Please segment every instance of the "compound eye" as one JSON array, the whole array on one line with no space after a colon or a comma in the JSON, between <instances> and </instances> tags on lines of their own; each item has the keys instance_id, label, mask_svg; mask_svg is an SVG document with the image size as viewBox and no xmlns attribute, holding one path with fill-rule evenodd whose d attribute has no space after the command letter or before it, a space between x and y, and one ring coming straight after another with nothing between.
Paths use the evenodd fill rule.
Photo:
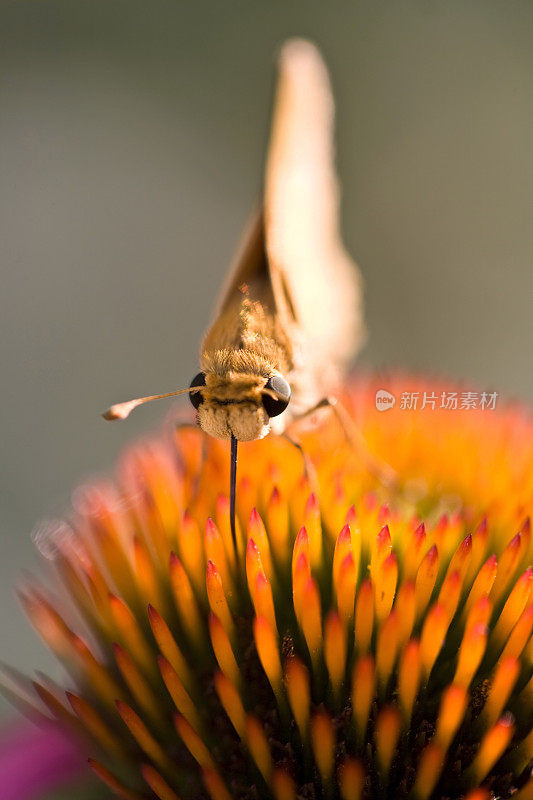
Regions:
<instances>
[{"instance_id":1,"label":"compound eye","mask_svg":"<svg viewBox=\"0 0 533 800\"><path fill-rule=\"evenodd\" d=\"M198 409L203 401L202 391L197 391L195 392L189 392L189 398L191 403L195 409ZM190 384L190 390L194 387L205 386L205 373L200 372L193 378Z\"/></svg>"},{"instance_id":2,"label":"compound eye","mask_svg":"<svg viewBox=\"0 0 533 800\"><path fill-rule=\"evenodd\" d=\"M280 375L273 375L266 383L265 388L276 395L275 399L270 393L264 392L262 396L262 403L265 410L269 417L274 417L279 415L287 408L291 394L291 389L287 381Z\"/></svg>"}]
</instances>

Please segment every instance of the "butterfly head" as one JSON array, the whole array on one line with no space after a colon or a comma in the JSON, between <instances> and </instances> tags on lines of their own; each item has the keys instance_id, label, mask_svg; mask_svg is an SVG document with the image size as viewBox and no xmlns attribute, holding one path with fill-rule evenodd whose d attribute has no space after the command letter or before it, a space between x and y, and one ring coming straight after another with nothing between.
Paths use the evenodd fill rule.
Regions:
<instances>
[{"instance_id":1,"label":"butterfly head","mask_svg":"<svg viewBox=\"0 0 533 800\"><path fill-rule=\"evenodd\" d=\"M191 381L189 398L197 411L197 422L204 431L215 438L228 439L233 435L238 441L250 441L263 438L270 431L270 418L277 416L286 409L290 399L291 390L286 380L278 372L267 377L241 373L230 373L222 376L201 372Z\"/></svg>"}]
</instances>

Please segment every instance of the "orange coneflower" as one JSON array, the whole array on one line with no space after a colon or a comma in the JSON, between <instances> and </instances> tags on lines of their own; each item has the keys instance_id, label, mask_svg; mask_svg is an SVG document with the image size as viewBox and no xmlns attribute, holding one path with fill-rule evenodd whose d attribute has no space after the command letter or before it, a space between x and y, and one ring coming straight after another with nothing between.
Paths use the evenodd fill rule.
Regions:
<instances>
[{"instance_id":1,"label":"orange coneflower","mask_svg":"<svg viewBox=\"0 0 533 800\"><path fill-rule=\"evenodd\" d=\"M533 507L533 421L519 408L444 407L443 396L455 388L396 377L386 386L398 399L395 407L382 414L374 404L377 382L360 382L345 397L372 453L395 469L399 484L390 490L366 471L335 421L326 415L301 438L314 468L307 470L296 448L277 437L242 446L237 489L238 553L233 546L229 521L226 444L209 439L204 460L200 431L178 429L170 440L160 438L134 448L122 458L116 482L103 481L77 491L66 534L56 539L56 567L71 600L57 602L35 583L22 589L22 600L35 626L69 672L67 695L43 680L33 684L45 711L80 735L94 771L118 797L138 800L291 798L469 798L531 797L533 670L532 543L528 517ZM422 410L398 401L404 392L432 397Z\"/></svg>"}]
</instances>

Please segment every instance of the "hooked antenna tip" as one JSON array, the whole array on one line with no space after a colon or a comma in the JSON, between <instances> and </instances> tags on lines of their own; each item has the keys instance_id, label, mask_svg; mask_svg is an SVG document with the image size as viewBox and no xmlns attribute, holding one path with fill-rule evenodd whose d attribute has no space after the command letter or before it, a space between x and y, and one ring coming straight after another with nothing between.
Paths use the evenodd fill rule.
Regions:
<instances>
[{"instance_id":1,"label":"hooked antenna tip","mask_svg":"<svg viewBox=\"0 0 533 800\"><path fill-rule=\"evenodd\" d=\"M112 405L101 415L105 420L110 421L123 420L127 418L131 412L136 407L137 403L132 401Z\"/></svg>"}]
</instances>

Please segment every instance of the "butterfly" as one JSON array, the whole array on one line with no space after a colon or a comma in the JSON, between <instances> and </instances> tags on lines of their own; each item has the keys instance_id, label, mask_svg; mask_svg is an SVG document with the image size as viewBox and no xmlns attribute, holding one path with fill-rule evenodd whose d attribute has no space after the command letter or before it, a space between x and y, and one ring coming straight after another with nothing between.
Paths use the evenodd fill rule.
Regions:
<instances>
[{"instance_id":1,"label":"butterfly","mask_svg":"<svg viewBox=\"0 0 533 800\"><path fill-rule=\"evenodd\" d=\"M206 333L200 351L200 370L187 389L137 399L111 406L103 416L107 419L124 419L135 407L152 400L188 393L200 427L209 435L231 441L231 484L230 499L232 530L235 538L235 491L238 442L263 438L271 430L282 434L296 420L325 405L335 405L330 393L359 349L364 338L361 279L356 266L343 245L339 227L339 186L335 170L333 138L334 105L327 71L317 47L305 40L291 40L283 46L278 61L278 73L262 199L247 225L241 244L220 296L213 322Z\"/></svg>"}]
</instances>

